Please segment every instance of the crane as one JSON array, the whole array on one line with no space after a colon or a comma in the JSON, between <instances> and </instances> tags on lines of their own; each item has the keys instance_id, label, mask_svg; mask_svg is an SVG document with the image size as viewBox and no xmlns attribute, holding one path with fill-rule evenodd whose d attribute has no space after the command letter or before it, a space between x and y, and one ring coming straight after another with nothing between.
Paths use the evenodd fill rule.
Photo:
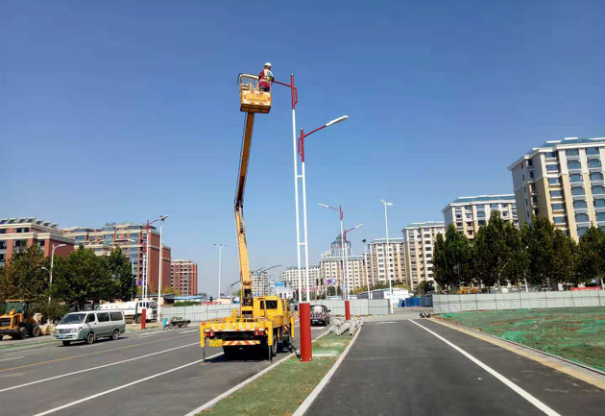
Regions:
<instances>
[{"instance_id":1,"label":"crane","mask_svg":"<svg viewBox=\"0 0 605 416\"><path fill-rule=\"evenodd\" d=\"M240 311L234 311L231 317L219 318L204 322L200 326L200 337L205 359L206 347L222 347L227 358L232 357L240 351L256 348L264 349L270 361L276 355L279 343L283 347L292 349L291 340L294 336L294 316L286 300L275 296L261 296L254 298L252 290L252 283L244 221L244 202L245 186L248 172L255 115L269 113L271 108L271 92L258 90L258 75L240 74L238 78L240 93L240 111L245 113L244 127L234 204L234 210L240 271Z\"/></svg>"}]
</instances>

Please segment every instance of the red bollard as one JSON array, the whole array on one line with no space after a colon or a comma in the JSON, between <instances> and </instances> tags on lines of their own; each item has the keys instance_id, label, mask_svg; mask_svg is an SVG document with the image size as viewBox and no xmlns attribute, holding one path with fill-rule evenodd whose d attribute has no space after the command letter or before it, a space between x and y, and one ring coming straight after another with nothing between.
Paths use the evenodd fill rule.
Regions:
<instances>
[{"instance_id":1,"label":"red bollard","mask_svg":"<svg viewBox=\"0 0 605 416\"><path fill-rule=\"evenodd\" d=\"M141 328L142 330L146 329L146 309L142 309L141 322Z\"/></svg>"},{"instance_id":2,"label":"red bollard","mask_svg":"<svg viewBox=\"0 0 605 416\"><path fill-rule=\"evenodd\" d=\"M299 321L300 323L300 332L301 354L301 362L307 362L311 361L312 357L311 327L310 308L310 303L300 303L299 307L300 311Z\"/></svg>"},{"instance_id":3,"label":"red bollard","mask_svg":"<svg viewBox=\"0 0 605 416\"><path fill-rule=\"evenodd\" d=\"M345 318L347 321L351 319L350 306L350 302L351 301L347 300L345 302Z\"/></svg>"}]
</instances>

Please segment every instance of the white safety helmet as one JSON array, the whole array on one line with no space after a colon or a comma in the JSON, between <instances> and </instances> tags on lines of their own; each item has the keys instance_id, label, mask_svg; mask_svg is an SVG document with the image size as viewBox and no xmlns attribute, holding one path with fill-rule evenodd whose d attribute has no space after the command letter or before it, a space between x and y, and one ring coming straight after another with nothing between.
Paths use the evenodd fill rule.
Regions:
<instances>
[{"instance_id":1,"label":"white safety helmet","mask_svg":"<svg viewBox=\"0 0 605 416\"><path fill-rule=\"evenodd\" d=\"M271 67L272 67L271 63L269 62L268 62L263 66L268 67L266 66Z\"/></svg>"}]
</instances>

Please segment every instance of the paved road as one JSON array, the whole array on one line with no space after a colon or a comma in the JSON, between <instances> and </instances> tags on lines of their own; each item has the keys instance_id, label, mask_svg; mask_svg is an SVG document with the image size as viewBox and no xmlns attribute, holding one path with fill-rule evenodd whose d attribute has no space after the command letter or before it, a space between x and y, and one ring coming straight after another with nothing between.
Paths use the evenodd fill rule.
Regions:
<instances>
[{"instance_id":1,"label":"paved road","mask_svg":"<svg viewBox=\"0 0 605 416\"><path fill-rule=\"evenodd\" d=\"M389 324L383 318L383 322L367 322L349 353L326 387L305 414L316 416L396 415L435 416L440 415L481 416L520 415L603 416L605 407L605 391L560 372L473 337L426 320L391 320ZM450 342L525 391L532 403L503 382L492 373L422 327L426 328ZM552 413L538 409L541 403L551 409Z\"/></svg>"},{"instance_id":2,"label":"paved road","mask_svg":"<svg viewBox=\"0 0 605 416\"><path fill-rule=\"evenodd\" d=\"M59 344L36 349L0 352L0 415L5 416L29 416L46 414L67 415L99 415L118 414L122 416L155 414L178 415L182 416L270 365L268 361L253 357L246 361L225 361L221 354L205 364L201 363L202 350L199 346L199 330L194 326L178 330L143 333L128 332L117 341L102 340L92 345L77 344L65 347ZM207 349L207 358L221 353L223 349ZM319 336L325 328L313 328L313 337Z\"/></svg>"}]
</instances>

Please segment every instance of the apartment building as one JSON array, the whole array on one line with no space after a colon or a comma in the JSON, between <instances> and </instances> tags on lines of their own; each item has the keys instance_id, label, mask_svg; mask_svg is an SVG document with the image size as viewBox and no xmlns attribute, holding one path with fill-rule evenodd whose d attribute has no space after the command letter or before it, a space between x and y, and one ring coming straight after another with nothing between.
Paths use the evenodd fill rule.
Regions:
<instances>
[{"instance_id":1,"label":"apartment building","mask_svg":"<svg viewBox=\"0 0 605 416\"><path fill-rule=\"evenodd\" d=\"M100 229L76 227L60 229L64 236L74 239L76 244L93 245L103 244L112 247L120 247L126 256L130 258L134 280L137 286L143 286L143 254L148 234L145 224L127 223L109 223ZM157 291L159 279L160 249L160 240L159 231L154 227L150 225L149 234L149 267L148 286L150 294ZM162 287L169 286L171 271L171 248L162 244Z\"/></svg>"},{"instance_id":2,"label":"apartment building","mask_svg":"<svg viewBox=\"0 0 605 416\"><path fill-rule=\"evenodd\" d=\"M180 295L186 295L188 296L197 294L198 284L198 265L192 261L184 259L175 259L171 261L171 267L170 274L171 272L170 284L172 288L178 291Z\"/></svg>"},{"instance_id":3,"label":"apartment building","mask_svg":"<svg viewBox=\"0 0 605 416\"><path fill-rule=\"evenodd\" d=\"M367 243L367 252L364 259L368 272L368 278L371 285L379 283L388 283L387 272L387 247L386 238L380 238ZM389 265L388 269L389 276L393 283L406 283L405 264L405 245L402 237L396 238L389 238L388 257L388 261Z\"/></svg>"},{"instance_id":4,"label":"apartment building","mask_svg":"<svg viewBox=\"0 0 605 416\"><path fill-rule=\"evenodd\" d=\"M38 244L43 251L45 257L50 257L54 246L55 248L55 256L66 256L74 250L75 239L71 237L63 235L56 223L32 217L21 217L19 218L4 218L0 219L0 266L4 266L12 257L15 252L23 247L28 247L34 244Z\"/></svg>"},{"instance_id":5,"label":"apartment building","mask_svg":"<svg viewBox=\"0 0 605 416\"><path fill-rule=\"evenodd\" d=\"M429 282L434 282L432 266L432 259L434 251L434 243L437 235L445 233L445 222L437 221L413 223L403 229L403 237L406 249L406 275L407 283L414 291L420 282L424 281Z\"/></svg>"},{"instance_id":6,"label":"apartment building","mask_svg":"<svg viewBox=\"0 0 605 416\"><path fill-rule=\"evenodd\" d=\"M320 273L320 265L311 265L309 268L309 284L311 291L320 294L324 293L325 287L324 282L321 278ZM289 266L280 275L280 280L286 283L287 287L293 288L297 291L299 287L298 282L298 266ZM301 267L301 276L303 292L306 290L306 267Z\"/></svg>"},{"instance_id":7,"label":"apartment building","mask_svg":"<svg viewBox=\"0 0 605 416\"><path fill-rule=\"evenodd\" d=\"M505 194L501 195L484 195L463 197L459 197L445 207L442 211L444 215L445 229L451 224L455 224L459 232L463 232L469 239L473 239L478 231L480 226L487 223L493 211L499 211L503 219L511 222L518 227L517 208L514 194Z\"/></svg>"},{"instance_id":8,"label":"apartment building","mask_svg":"<svg viewBox=\"0 0 605 416\"><path fill-rule=\"evenodd\" d=\"M320 275L320 280L327 286L332 286L339 287L343 286L344 280L343 253L346 252L347 256L347 286L350 291L358 288L365 287L365 264L363 255L353 255L351 251L351 242L347 241L343 246L342 240L340 234L331 245L331 250L322 254L319 261Z\"/></svg>"},{"instance_id":9,"label":"apartment building","mask_svg":"<svg viewBox=\"0 0 605 416\"><path fill-rule=\"evenodd\" d=\"M603 163L605 156L605 138L597 138L587 139L574 137L561 140L549 141L525 154L508 168L512 173L515 197L519 213L519 223L530 223L532 215L546 216L559 229L577 240L592 224L605 229L605 189Z\"/></svg>"},{"instance_id":10,"label":"apartment building","mask_svg":"<svg viewBox=\"0 0 605 416\"><path fill-rule=\"evenodd\" d=\"M252 286L253 297L262 296L268 294L269 288L269 277L268 272L261 269L251 270L250 275Z\"/></svg>"}]
</instances>

